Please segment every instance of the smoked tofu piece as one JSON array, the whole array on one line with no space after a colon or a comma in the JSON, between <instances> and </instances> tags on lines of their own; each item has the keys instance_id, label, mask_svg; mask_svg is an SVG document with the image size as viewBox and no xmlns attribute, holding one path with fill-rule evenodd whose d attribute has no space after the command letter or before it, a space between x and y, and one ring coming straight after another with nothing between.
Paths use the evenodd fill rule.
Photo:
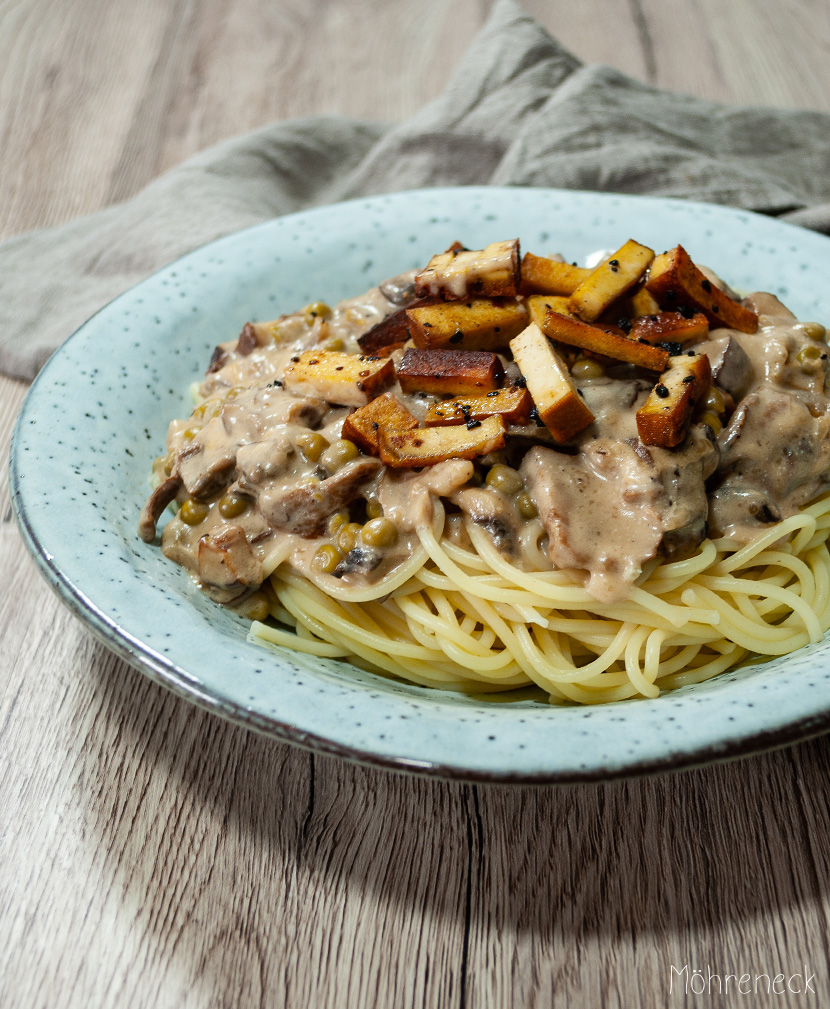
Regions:
<instances>
[{"instance_id":1,"label":"smoked tofu piece","mask_svg":"<svg viewBox=\"0 0 830 1009\"><path fill-rule=\"evenodd\" d=\"M713 284L693 262L684 248L679 245L673 249L656 257L652 264L646 286L664 309L671 310L685 306L704 313L707 317L712 328L722 326L748 333L757 332L758 315L732 299Z\"/></svg>"},{"instance_id":2,"label":"smoked tofu piece","mask_svg":"<svg viewBox=\"0 0 830 1009\"><path fill-rule=\"evenodd\" d=\"M656 314L661 311L660 306L645 286L642 286L633 293L628 294L623 300L625 308L624 314L632 318Z\"/></svg>"},{"instance_id":3,"label":"smoked tofu piece","mask_svg":"<svg viewBox=\"0 0 830 1009\"><path fill-rule=\"evenodd\" d=\"M510 342L515 362L519 365L541 420L557 442L565 443L594 421L594 416L583 400L565 364L537 324L530 324L524 332Z\"/></svg>"},{"instance_id":4,"label":"smoked tofu piece","mask_svg":"<svg viewBox=\"0 0 830 1009\"><path fill-rule=\"evenodd\" d=\"M423 428L409 431L394 431L380 430L380 458L383 463L392 468L415 468L432 465L454 458L471 459L499 450L505 446L506 432L503 420L498 416L491 416L482 421L471 420L467 425Z\"/></svg>"},{"instance_id":5,"label":"smoked tofu piece","mask_svg":"<svg viewBox=\"0 0 830 1009\"><path fill-rule=\"evenodd\" d=\"M350 414L343 422L341 438L351 440L365 453L371 455L378 455L380 430L394 430L403 431L417 428L419 421L399 401L392 393L386 393Z\"/></svg>"},{"instance_id":6,"label":"smoked tofu piece","mask_svg":"<svg viewBox=\"0 0 830 1009\"><path fill-rule=\"evenodd\" d=\"M406 308L410 333L415 346L419 348L435 348L452 347L456 349L492 351L506 348L510 340L527 325L527 310L523 303L514 300L473 299L467 302L447 302Z\"/></svg>"},{"instance_id":7,"label":"smoked tofu piece","mask_svg":"<svg viewBox=\"0 0 830 1009\"><path fill-rule=\"evenodd\" d=\"M708 391L711 380L710 362L706 354L697 354L693 356L681 355L672 358L670 365L650 394L644 405L637 411L636 418L638 433L642 444L671 448L680 445L685 439L696 404Z\"/></svg>"},{"instance_id":8,"label":"smoked tofu piece","mask_svg":"<svg viewBox=\"0 0 830 1009\"><path fill-rule=\"evenodd\" d=\"M593 271L589 269L535 255L527 252L522 260L521 271L521 293L526 294L534 293L556 295L571 295L581 283L587 279Z\"/></svg>"},{"instance_id":9,"label":"smoked tofu piece","mask_svg":"<svg viewBox=\"0 0 830 1009\"><path fill-rule=\"evenodd\" d=\"M628 338L619 332L609 331L610 327L605 329L548 310L542 329L547 337L578 348L655 371L663 371L668 363L670 355L665 349L650 346Z\"/></svg>"},{"instance_id":10,"label":"smoked tofu piece","mask_svg":"<svg viewBox=\"0 0 830 1009\"><path fill-rule=\"evenodd\" d=\"M422 392L440 395L468 395L491 391L499 387L503 378L503 368L499 359L495 354L481 351L418 349L409 348L405 353L396 373L403 393L415 393Z\"/></svg>"},{"instance_id":11,"label":"smoked tofu piece","mask_svg":"<svg viewBox=\"0 0 830 1009\"><path fill-rule=\"evenodd\" d=\"M492 243L483 250L461 250L452 248L446 252L433 256L427 266L414 277L416 296L440 296L447 300L464 300L472 296L499 297L517 296L519 289L520 277L519 240Z\"/></svg>"},{"instance_id":12,"label":"smoked tofu piece","mask_svg":"<svg viewBox=\"0 0 830 1009\"><path fill-rule=\"evenodd\" d=\"M459 397L433 404L426 413L425 422L426 426L439 426L465 424L471 420L482 420L489 416L496 415L501 416L507 424L523 424L527 422L533 404L528 389L517 386L495 390L480 396Z\"/></svg>"},{"instance_id":13,"label":"smoked tofu piece","mask_svg":"<svg viewBox=\"0 0 830 1009\"><path fill-rule=\"evenodd\" d=\"M284 379L285 386L291 391L303 394L313 394L331 403L349 406L363 406L385 390L394 380L394 367L391 359L351 354L335 351L309 350L294 358L285 370Z\"/></svg>"},{"instance_id":14,"label":"smoked tofu piece","mask_svg":"<svg viewBox=\"0 0 830 1009\"><path fill-rule=\"evenodd\" d=\"M542 295L530 295L526 300L528 316L528 322L534 322L542 328L545 316L548 310L565 315L572 315L567 298L562 296Z\"/></svg>"},{"instance_id":15,"label":"smoked tofu piece","mask_svg":"<svg viewBox=\"0 0 830 1009\"><path fill-rule=\"evenodd\" d=\"M405 308L401 308L387 316L356 340L363 354L369 356L388 356L393 351L403 346L410 338L409 326L410 322Z\"/></svg>"},{"instance_id":16,"label":"smoked tofu piece","mask_svg":"<svg viewBox=\"0 0 830 1009\"><path fill-rule=\"evenodd\" d=\"M573 292L570 297L570 306L572 311L585 321L595 321L615 301L633 287L645 273L654 258L654 251L630 239L609 259L598 266Z\"/></svg>"},{"instance_id":17,"label":"smoked tofu piece","mask_svg":"<svg viewBox=\"0 0 830 1009\"><path fill-rule=\"evenodd\" d=\"M634 319L628 335L632 340L643 340L650 344L670 342L682 344L691 340L702 340L708 338L709 326L707 317L702 313L694 313L688 312L663 312Z\"/></svg>"}]
</instances>

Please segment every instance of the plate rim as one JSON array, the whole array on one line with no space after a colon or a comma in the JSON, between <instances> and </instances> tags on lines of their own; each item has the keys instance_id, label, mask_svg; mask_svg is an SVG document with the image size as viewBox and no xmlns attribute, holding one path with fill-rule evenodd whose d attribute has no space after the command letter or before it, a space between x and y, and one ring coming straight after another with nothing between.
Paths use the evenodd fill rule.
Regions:
<instances>
[{"instance_id":1,"label":"plate rim","mask_svg":"<svg viewBox=\"0 0 830 1009\"><path fill-rule=\"evenodd\" d=\"M548 769L537 772L505 770L499 771L393 755L343 744L278 718L251 710L238 702L201 689L178 664L157 653L139 638L135 637L92 602L41 543L30 519L21 482L20 446L26 411L48 379L48 372L63 351L96 318L149 281L175 267L184 260L261 229L272 227L279 221L392 198L413 198L455 193L491 195L499 191L539 191L569 197L608 199L665 204L685 209L697 207L743 215L788 229L800 237L811 236L830 242L828 236L745 209L681 199L632 194L517 186L453 186L411 190L354 199L285 214L226 234L201 245L170 261L109 301L82 323L50 356L33 381L15 420L10 446L9 482L12 508L21 536L39 572L65 605L95 634L96 638L128 664L178 696L233 723L309 751L345 759L366 766L443 780L477 783L540 785L551 784L578 784L641 777L664 772L685 770L766 752L816 737L830 730L830 706L776 728L744 734L737 733L714 744L669 750L662 756L633 760L611 767ZM643 703L633 700L618 704Z\"/></svg>"}]
</instances>

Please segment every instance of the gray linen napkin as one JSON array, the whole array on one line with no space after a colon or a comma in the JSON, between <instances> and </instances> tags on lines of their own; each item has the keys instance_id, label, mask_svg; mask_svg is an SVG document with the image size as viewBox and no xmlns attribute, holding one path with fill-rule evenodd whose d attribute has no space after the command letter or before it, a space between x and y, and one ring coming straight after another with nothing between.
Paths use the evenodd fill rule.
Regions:
<instances>
[{"instance_id":1,"label":"gray linen napkin","mask_svg":"<svg viewBox=\"0 0 830 1009\"><path fill-rule=\"evenodd\" d=\"M96 309L166 263L218 236L289 212L342 199L420 187L466 184L547 186L688 198L733 205L774 215L830 234L830 114L722 105L644 85L606 66L583 66L512 0L500 0L439 98L396 127L324 116L276 124L208 149L157 179L132 199L64 226L19 236L0 244L0 369L13 376L31 379L53 350Z\"/></svg>"}]
</instances>

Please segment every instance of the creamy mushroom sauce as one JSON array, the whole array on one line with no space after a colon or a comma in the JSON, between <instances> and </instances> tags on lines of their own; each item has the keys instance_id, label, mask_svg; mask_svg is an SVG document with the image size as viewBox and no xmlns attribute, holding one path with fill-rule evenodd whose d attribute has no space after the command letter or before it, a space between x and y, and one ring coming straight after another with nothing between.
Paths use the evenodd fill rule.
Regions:
<instances>
[{"instance_id":1,"label":"creamy mushroom sauce","mask_svg":"<svg viewBox=\"0 0 830 1009\"><path fill-rule=\"evenodd\" d=\"M674 450L645 446L638 439L635 414L654 384L655 376L624 365L576 383L597 420L566 446L556 445L546 429L534 423L510 428L507 450L475 462L453 459L424 470L387 470L376 460L362 455L329 472L298 448L297 437L313 430L335 444L348 408L284 390L280 380L288 362L302 350L318 346L358 353L357 338L412 297L411 274L405 274L325 312L308 310L283 317L253 339L251 333L217 348L211 370L198 390L202 401L190 418L170 423L166 454L155 462L158 485L142 513L141 535L152 540L158 515L174 497L182 507L164 527L161 546L166 556L187 568L211 597L251 615L264 615L268 601L257 590L281 561L322 587L367 585L387 576L416 549L418 528L432 521L434 499L441 498L448 514L445 536L469 546L464 515L486 530L498 548L521 570L565 569L599 601L624 599L645 563L659 554L674 559L691 554L706 536L728 536L739 546L807 503L830 484L830 416L825 388L828 360L823 326L800 322L771 294L753 294L744 302L759 314L759 330L752 335L722 328L710 332L708 340L683 346L709 354L716 388L725 394L727 426L693 423L684 443ZM379 548L357 544L330 574L315 568L314 559L321 547L334 542L330 518L355 521L381 514L396 526L395 542ZM489 487L481 478L495 462L517 468L531 502ZM396 384L391 390L419 420L437 396L403 394ZM505 359L506 384L519 378L515 365Z\"/></svg>"}]
</instances>

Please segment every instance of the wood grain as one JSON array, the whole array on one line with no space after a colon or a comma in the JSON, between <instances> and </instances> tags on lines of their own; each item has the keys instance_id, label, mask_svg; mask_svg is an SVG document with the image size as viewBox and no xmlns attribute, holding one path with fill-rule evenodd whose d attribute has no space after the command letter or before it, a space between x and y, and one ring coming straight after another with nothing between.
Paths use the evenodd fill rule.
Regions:
<instances>
[{"instance_id":1,"label":"wood grain","mask_svg":"<svg viewBox=\"0 0 830 1009\"><path fill-rule=\"evenodd\" d=\"M661 1007L685 1001L669 991L670 966L735 973L815 971L818 995L747 998L696 996L699 1005L825 1005L830 996L828 786L827 738L742 762L653 779L575 788L478 787L419 780L317 757L236 728L181 701L114 659L58 601L35 571L11 519L5 473L0 484L0 749L0 1003L4 1009L63 1006L204 1007ZM0 0L0 235L57 223L124 198L165 169L207 145L282 117L332 113L399 120L439 93L492 4L473 0L331 0L203 0ZM830 8L821 0L584 0L528 0L525 7L582 60L606 62L642 80L716 99L829 109ZM24 386L0 378L0 446L4 456Z\"/></svg>"}]
</instances>

